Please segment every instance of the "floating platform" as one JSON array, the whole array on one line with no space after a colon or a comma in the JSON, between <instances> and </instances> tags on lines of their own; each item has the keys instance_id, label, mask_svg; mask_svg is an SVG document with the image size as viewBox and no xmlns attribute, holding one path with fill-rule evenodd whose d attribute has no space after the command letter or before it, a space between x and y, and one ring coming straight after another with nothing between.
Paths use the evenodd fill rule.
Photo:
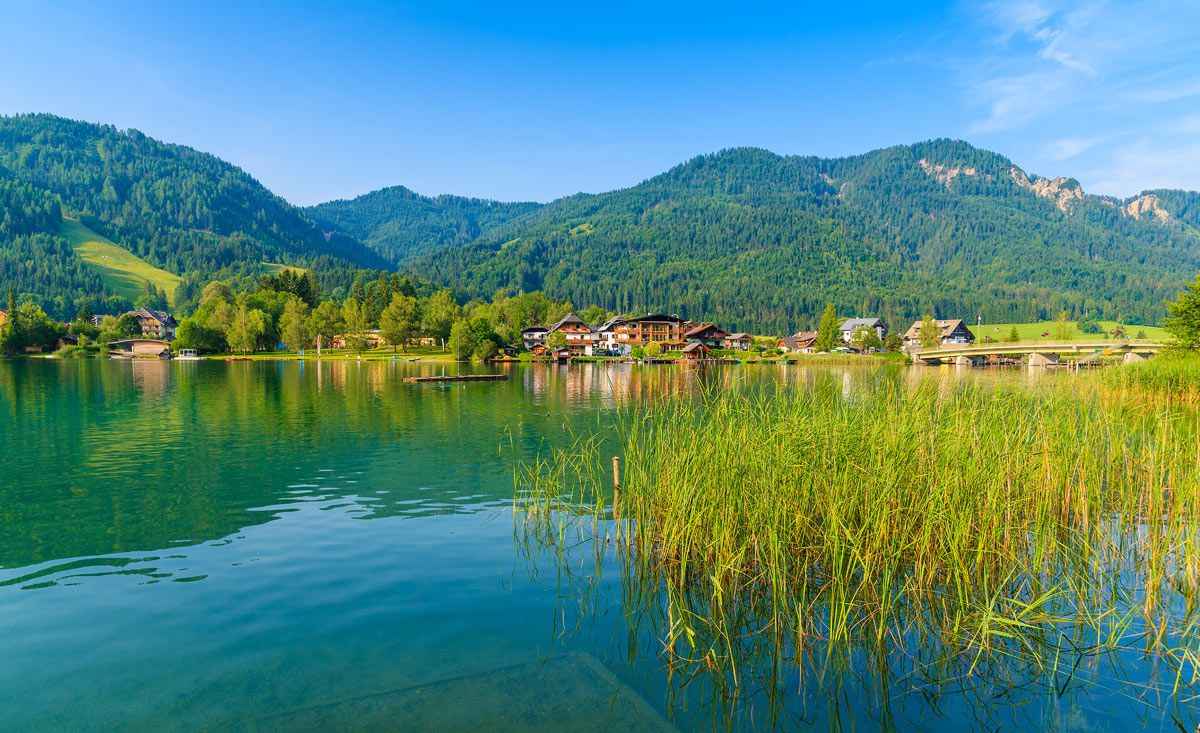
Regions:
<instances>
[{"instance_id":1,"label":"floating platform","mask_svg":"<svg viewBox=\"0 0 1200 733\"><path fill-rule=\"evenodd\" d=\"M433 376L405 377L402 382L411 383L465 382L472 381L503 381L508 379L508 375L504 374L482 374L480 375L455 375Z\"/></svg>"}]
</instances>

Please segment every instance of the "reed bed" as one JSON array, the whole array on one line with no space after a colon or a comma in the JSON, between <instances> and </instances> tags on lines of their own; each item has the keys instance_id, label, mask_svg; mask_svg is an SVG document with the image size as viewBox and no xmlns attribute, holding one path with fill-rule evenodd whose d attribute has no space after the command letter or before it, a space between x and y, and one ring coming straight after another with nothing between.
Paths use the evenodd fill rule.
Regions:
<instances>
[{"instance_id":1,"label":"reed bed","mask_svg":"<svg viewBox=\"0 0 1200 733\"><path fill-rule=\"evenodd\" d=\"M749 669L766 670L781 657L822 677L844 671L855 654L887 660L890 671L909 665L908 683L923 675L959 682L976 678L1006 679L1012 684L1060 685L1086 657L1136 648L1155 657L1173 695L1197 683L1196 593L1200 564L1200 448L1195 417L1110 399L1086 381L1037 390L1013 386L905 384L879 379L859 390L828 381L803 390L742 389L648 402L615 414L613 435L592 435L518 470L517 516L526 533L547 542L586 540L619 547L629 611L652 612L665 663L689 675L706 669L736 693ZM618 492L613 485L611 447L614 436L624 463ZM747 645L763 646L755 664L747 665Z\"/></svg>"},{"instance_id":2,"label":"reed bed","mask_svg":"<svg viewBox=\"0 0 1200 733\"><path fill-rule=\"evenodd\" d=\"M1200 358L1192 354L1174 354L1168 353L1147 361L1105 370L1099 374L1102 380L1109 388L1135 397L1147 393L1161 395L1192 404L1200 402Z\"/></svg>"}]
</instances>

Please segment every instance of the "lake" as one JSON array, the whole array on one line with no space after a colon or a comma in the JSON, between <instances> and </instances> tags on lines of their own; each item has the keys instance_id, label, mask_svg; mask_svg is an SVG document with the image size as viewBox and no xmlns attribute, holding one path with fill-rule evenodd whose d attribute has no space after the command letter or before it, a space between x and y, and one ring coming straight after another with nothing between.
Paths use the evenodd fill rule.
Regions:
<instances>
[{"instance_id":1,"label":"lake","mask_svg":"<svg viewBox=\"0 0 1200 733\"><path fill-rule=\"evenodd\" d=\"M963 682L957 694L920 689L878 690L867 676L848 675L834 695L795 676L774 678L772 691L743 690L733 706L709 684L669 677L658 657L658 629L622 611L629 589L614 548L574 553L529 541L513 525L514 465L609 425L610 409L641 397L766 382L790 390L833 379L851 391L876 379L1070 379L1069 374L931 369L750 366L715 368L609 365L509 365L509 381L462 384L404 384L402 376L493 371L485 366L396 362L209 362L9 360L0 368L0 729L427 729L590 730L806 727L970 728L1008 726L1106 730L1195 726L1186 706L1131 685L1157 674L1136 657L1077 663L1062 691L977 690Z\"/></svg>"}]
</instances>

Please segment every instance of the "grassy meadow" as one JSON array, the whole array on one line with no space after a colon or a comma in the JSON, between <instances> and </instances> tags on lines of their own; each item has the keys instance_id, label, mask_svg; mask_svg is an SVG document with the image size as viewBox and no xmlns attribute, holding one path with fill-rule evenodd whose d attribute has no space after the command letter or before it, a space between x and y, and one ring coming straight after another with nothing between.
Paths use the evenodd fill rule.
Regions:
<instances>
[{"instance_id":1,"label":"grassy meadow","mask_svg":"<svg viewBox=\"0 0 1200 733\"><path fill-rule=\"evenodd\" d=\"M64 217L60 231L75 252L87 263L97 269L104 284L115 293L134 301L144 293L144 285L147 280L165 291L169 302L173 304L175 292L182 280L179 276L151 265L133 253L90 229L76 219Z\"/></svg>"},{"instance_id":2,"label":"grassy meadow","mask_svg":"<svg viewBox=\"0 0 1200 733\"><path fill-rule=\"evenodd\" d=\"M979 342L983 336L989 336L993 342L1007 340L1014 324L1021 340L1048 340L1059 341L1058 334L1059 323L1055 321L1043 321L1031 323L1022 323L982 324L982 329L972 323L967 326ZM1076 341L1103 341L1108 333L1121 326L1131 338L1136 338L1139 332L1144 332L1147 339L1164 340L1170 337L1162 327L1130 324L1119 324L1114 321L1097 321L1103 332L1098 334L1084 334L1079 329L1077 321L1070 321L1066 323L1070 330L1067 340ZM1041 333L1049 333L1048 337L1042 337Z\"/></svg>"},{"instance_id":3,"label":"grassy meadow","mask_svg":"<svg viewBox=\"0 0 1200 733\"><path fill-rule=\"evenodd\" d=\"M691 398L648 402L614 414L614 429L517 467L517 522L526 535L547 543L616 542L631 605L656 615L665 658L680 675L717 674L737 688L739 674L776 663L782 653L820 680L855 654L920 658L924 675L941 668L954 676L1059 685L1072 661L1135 650L1153 657L1171 695L1197 682L1200 648L1195 626L1200 603L1200 444L1197 417L1158 392L1142 391L1135 381L1115 400L1110 386L1089 376L1034 389L1018 383L906 383L896 370L880 369L867 386L847 392L837 378L819 381L810 389L722 391ZM619 490L613 489L612 454L623 457ZM753 637L769 648L747 651Z\"/></svg>"}]
</instances>

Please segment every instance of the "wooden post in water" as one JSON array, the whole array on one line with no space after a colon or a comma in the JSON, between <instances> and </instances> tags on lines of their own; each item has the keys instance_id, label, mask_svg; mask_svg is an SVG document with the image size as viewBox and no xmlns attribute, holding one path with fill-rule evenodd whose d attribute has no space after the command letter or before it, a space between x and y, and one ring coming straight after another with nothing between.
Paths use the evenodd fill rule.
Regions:
<instances>
[{"instance_id":1,"label":"wooden post in water","mask_svg":"<svg viewBox=\"0 0 1200 733\"><path fill-rule=\"evenodd\" d=\"M620 481L620 458L617 456L613 456L613 480L614 484L613 505L613 513L614 519L619 519L619 503Z\"/></svg>"}]
</instances>

